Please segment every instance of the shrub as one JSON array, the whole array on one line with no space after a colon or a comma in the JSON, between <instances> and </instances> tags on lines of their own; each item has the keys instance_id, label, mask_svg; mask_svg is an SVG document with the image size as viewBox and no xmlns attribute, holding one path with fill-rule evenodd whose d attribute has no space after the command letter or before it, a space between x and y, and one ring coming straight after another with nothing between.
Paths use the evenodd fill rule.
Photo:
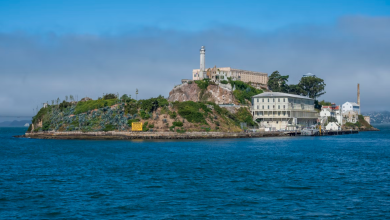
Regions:
<instances>
[{"instance_id":1,"label":"shrub","mask_svg":"<svg viewBox=\"0 0 390 220\"><path fill-rule=\"evenodd\" d=\"M226 80L221 80L220 83L223 84L228 84L228 81Z\"/></svg>"},{"instance_id":2,"label":"shrub","mask_svg":"<svg viewBox=\"0 0 390 220\"><path fill-rule=\"evenodd\" d=\"M117 100L115 99L102 100L104 99L100 100L91 100L83 102L78 102L74 112L74 114L78 114L90 111L90 110L97 109L105 107L108 107L113 105L116 104Z\"/></svg>"},{"instance_id":3,"label":"shrub","mask_svg":"<svg viewBox=\"0 0 390 220\"><path fill-rule=\"evenodd\" d=\"M50 121L47 121L43 123L42 130L44 131L48 131L50 126Z\"/></svg>"},{"instance_id":4,"label":"shrub","mask_svg":"<svg viewBox=\"0 0 390 220\"><path fill-rule=\"evenodd\" d=\"M185 133L187 131L184 129L176 129L176 132L179 133Z\"/></svg>"},{"instance_id":5,"label":"shrub","mask_svg":"<svg viewBox=\"0 0 390 220\"><path fill-rule=\"evenodd\" d=\"M202 123L207 124L204 115L207 115L211 110L207 108L207 107L204 103L189 101L185 101L187 102L175 102L174 104L178 109L178 114L184 118L189 122L196 123ZM204 114L199 111L201 109L205 112Z\"/></svg>"},{"instance_id":6,"label":"shrub","mask_svg":"<svg viewBox=\"0 0 390 220\"><path fill-rule=\"evenodd\" d=\"M139 122L139 119L129 119L127 122L128 126L131 127L132 127L132 123L135 122Z\"/></svg>"},{"instance_id":7,"label":"shrub","mask_svg":"<svg viewBox=\"0 0 390 220\"><path fill-rule=\"evenodd\" d=\"M107 126L106 124L103 130L103 131L108 132L106 131L111 131L115 130L115 126L111 124L107 124Z\"/></svg>"},{"instance_id":8,"label":"shrub","mask_svg":"<svg viewBox=\"0 0 390 220\"><path fill-rule=\"evenodd\" d=\"M105 95L104 94L103 99L106 100L113 99L117 99L117 95L113 94L114 93L110 93Z\"/></svg>"},{"instance_id":9,"label":"shrub","mask_svg":"<svg viewBox=\"0 0 390 220\"><path fill-rule=\"evenodd\" d=\"M59 104L59 109L62 111L67 108L71 106L71 103L70 102L66 102L65 99L63 102Z\"/></svg>"},{"instance_id":10,"label":"shrub","mask_svg":"<svg viewBox=\"0 0 390 220\"><path fill-rule=\"evenodd\" d=\"M149 131L148 124L148 122L145 122L142 127L142 131Z\"/></svg>"},{"instance_id":11,"label":"shrub","mask_svg":"<svg viewBox=\"0 0 390 220\"><path fill-rule=\"evenodd\" d=\"M188 84L192 84L194 82L192 81L188 81Z\"/></svg>"},{"instance_id":12,"label":"shrub","mask_svg":"<svg viewBox=\"0 0 390 220\"><path fill-rule=\"evenodd\" d=\"M148 128L149 127L150 128L154 128L154 124L149 124Z\"/></svg>"},{"instance_id":13,"label":"shrub","mask_svg":"<svg viewBox=\"0 0 390 220\"><path fill-rule=\"evenodd\" d=\"M229 78L229 83L230 83L232 87L236 86L236 90L232 92L234 96L240 103L245 104L247 99L247 101L251 101L251 97L258 94L262 93L264 91L255 88L250 85L245 83L241 81L234 81Z\"/></svg>"},{"instance_id":14,"label":"shrub","mask_svg":"<svg viewBox=\"0 0 390 220\"><path fill-rule=\"evenodd\" d=\"M140 110L140 115L142 119L149 119L150 117L150 115L146 112L144 110Z\"/></svg>"},{"instance_id":15,"label":"shrub","mask_svg":"<svg viewBox=\"0 0 390 220\"><path fill-rule=\"evenodd\" d=\"M183 126L183 122L179 121L175 121L174 123L173 121L173 126L182 127Z\"/></svg>"},{"instance_id":16,"label":"shrub","mask_svg":"<svg viewBox=\"0 0 390 220\"><path fill-rule=\"evenodd\" d=\"M145 111L150 112L156 111L158 107L163 107L168 105L169 104L167 100L162 96L161 95L156 98L154 98L143 100L139 100L138 103L139 107Z\"/></svg>"},{"instance_id":17,"label":"shrub","mask_svg":"<svg viewBox=\"0 0 390 220\"><path fill-rule=\"evenodd\" d=\"M170 112L168 113L171 119L175 119L177 116L176 112L174 111L172 112Z\"/></svg>"},{"instance_id":18,"label":"shrub","mask_svg":"<svg viewBox=\"0 0 390 220\"><path fill-rule=\"evenodd\" d=\"M210 81L208 80L210 79L206 79L202 80L195 80L195 82L201 90L203 90L207 89L208 86Z\"/></svg>"},{"instance_id":19,"label":"shrub","mask_svg":"<svg viewBox=\"0 0 390 220\"><path fill-rule=\"evenodd\" d=\"M27 132L31 132L32 128L32 124L30 124L28 128Z\"/></svg>"},{"instance_id":20,"label":"shrub","mask_svg":"<svg viewBox=\"0 0 390 220\"><path fill-rule=\"evenodd\" d=\"M52 108L53 107L49 106L45 108L41 108L38 112L37 115L33 117L32 122L33 124L37 123L37 122L42 120L45 115L49 113L52 109Z\"/></svg>"}]
</instances>

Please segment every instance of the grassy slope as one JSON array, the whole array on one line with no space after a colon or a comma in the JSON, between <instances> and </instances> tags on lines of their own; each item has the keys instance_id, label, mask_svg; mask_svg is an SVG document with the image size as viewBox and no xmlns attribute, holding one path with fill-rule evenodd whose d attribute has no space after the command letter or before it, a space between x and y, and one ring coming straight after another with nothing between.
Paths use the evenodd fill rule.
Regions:
<instances>
[{"instance_id":1,"label":"grassy slope","mask_svg":"<svg viewBox=\"0 0 390 220\"><path fill-rule=\"evenodd\" d=\"M238 110L236 114L232 114L225 109L211 102L205 103L188 101L186 102L176 102L169 105L166 103L160 106L157 103L151 113L140 108L148 109L147 101L143 100L138 103L120 103L118 108L113 109L105 107L95 112L90 112L89 109L95 109L97 105L90 102L67 108L62 110L54 106L41 110L35 117L35 128L39 120L43 122L43 127L35 130L36 131L54 130L61 131L71 131L75 130L88 131L108 131L115 130L130 131L132 122L139 121L144 123L144 131L152 130L155 131L175 131L179 132L196 131L226 131L237 132L242 130L239 128L240 122L247 122L248 125L253 125L251 114L247 108L242 108ZM137 112L131 116L128 111ZM98 102L99 105L105 102ZM83 108L85 112L80 112Z\"/></svg>"}]
</instances>

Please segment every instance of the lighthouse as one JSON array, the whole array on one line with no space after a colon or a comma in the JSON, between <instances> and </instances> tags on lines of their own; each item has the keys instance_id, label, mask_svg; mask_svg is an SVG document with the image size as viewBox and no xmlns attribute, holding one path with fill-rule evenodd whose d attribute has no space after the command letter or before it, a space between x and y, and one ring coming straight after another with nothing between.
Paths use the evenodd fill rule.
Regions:
<instances>
[{"instance_id":1,"label":"lighthouse","mask_svg":"<svg viewBox=\"0 0 390 220\"><path fill-rule=\"evenodd\" d=\"M205 64L205 47L203 46L201 46L200 53L200 69L199 78L202 79L204 78Z\"/></svg>"}]
</instances>

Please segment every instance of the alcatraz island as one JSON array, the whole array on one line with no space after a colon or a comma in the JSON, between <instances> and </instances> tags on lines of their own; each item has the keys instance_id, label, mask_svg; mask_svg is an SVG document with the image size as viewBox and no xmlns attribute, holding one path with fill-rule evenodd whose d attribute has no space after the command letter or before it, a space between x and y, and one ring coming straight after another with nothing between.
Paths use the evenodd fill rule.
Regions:
<instances>
[{"instance_id":1,"label":"alcatraz island","mask_svg":"<svg viewBox=\"0 0 390 220\"><path fill-rule=\"evenodd\" d=\"M87 97L77 100L71 95L62 101L58 98L50 103L44 103L42 107L32 119L32 123L23 137L51 139L180 139L261 137L295 135L324 135L352 133L363 130L375 130L369 123L369 117L360 116L360 88L358 88L358 103L348 102L338 107L334 103L316 100L325 93L325 84L323 80L312 74L304 74L298 84L287 84L289 76L283 76L277 70L268 77L267 73L258 72L222 67L205 68L205 49L203 45L200 50L200 68L192 70L192 79L182 79L180 85L176 85L169 94L168 98L161 96L154 98L137 100L130 95L122 95L111 93L104 94L96 100Z\"/></svg>"}]
</instances>

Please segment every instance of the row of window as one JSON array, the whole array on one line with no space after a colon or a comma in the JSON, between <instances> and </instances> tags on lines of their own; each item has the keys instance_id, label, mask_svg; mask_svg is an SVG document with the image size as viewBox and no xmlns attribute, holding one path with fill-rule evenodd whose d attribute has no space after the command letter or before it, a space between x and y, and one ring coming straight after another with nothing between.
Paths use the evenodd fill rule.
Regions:
<instances>
[{"instance_id":1,"label":"row of window","mask_svg":"<svg viewBox=\"0 0 390 220\"><path fill-rule=\"evenodd\" d=\"M270 102L271 99L273 103L274 101L275 103L275 98L264 98L260 99L262 98L257 98L257 102L261 102L259 101L266 102L264 101ZM281 102L281 98L277 98L277 101L280 102ZM284 97L283 99L282 97L283 102L286 102Z\"/></svg>"},{"instance_id":2,"label":"row of window","mask_svg":"<svg viewBox=\"0 0 390 220\"><path fill-rule=\"evenodd\" d=\"M281 109L281 107L282 106L278 105L278 109ZM270 105L269 106L268 104L267 109L270 109ZM272 109L275 109L275 105L274 106L273 104ZM285 105L283 105L283 109L286 109ZM265 109L265 107L263 104L262 109ZM259 109L259 105L257 105L257 109Z\"/></svg>"}]
</instances>

